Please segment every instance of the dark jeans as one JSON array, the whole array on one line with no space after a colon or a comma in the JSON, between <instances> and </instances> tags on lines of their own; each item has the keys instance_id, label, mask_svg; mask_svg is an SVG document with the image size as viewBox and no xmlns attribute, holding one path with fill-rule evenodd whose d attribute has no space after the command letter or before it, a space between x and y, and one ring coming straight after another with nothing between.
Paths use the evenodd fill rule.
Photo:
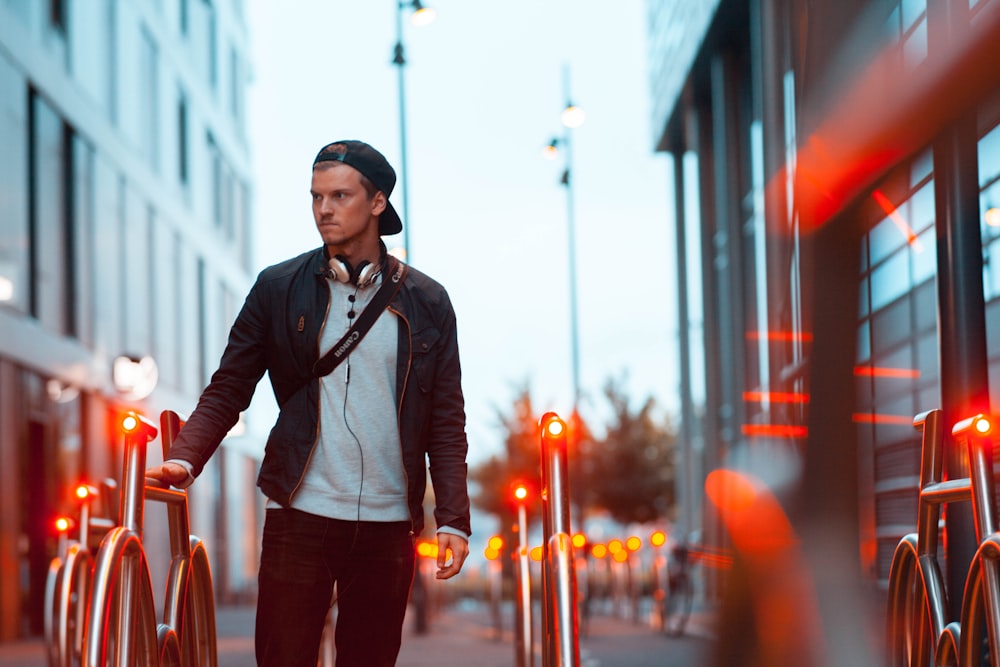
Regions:
<instances>
[{"instance_id":1,"label":"dark jeans","mask_svg":"<svg viewBox=\"0 0 1000 667\"><path fill-rule=\"evenodd\" d=\"M323 627L336 585L337 622L335 635L337 667L394 665L400 647L403 622L414 571L415 552L409 522L380 523L334 520L290 509L270 509L266 512L259 577L255 646L258 665L264 667L316 667Z\"/></svg>"}]
</instances>

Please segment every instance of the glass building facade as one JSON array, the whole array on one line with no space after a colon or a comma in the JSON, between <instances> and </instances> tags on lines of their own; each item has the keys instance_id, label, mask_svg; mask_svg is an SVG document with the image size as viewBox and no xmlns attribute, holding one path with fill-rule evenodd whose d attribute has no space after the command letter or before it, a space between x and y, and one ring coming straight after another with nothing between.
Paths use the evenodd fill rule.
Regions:
<instances>
[{"instance_id":1,"label":"glass building facade","mask_svg":"<svg viewBox=\"0 0 1000 667\"><path fill-rule=\"evenodd\" d=\"M250 199L252 190L244 97L249 75L247 28L242 0L106 0L70 1L0 0L0 195L0 461L0 642L41 632L45 574L57 544L52 519L74 509L70 494L78 482L121 477L121 439L115 432L116 416L132 408L156 419L161 410L190 411L222 351L231 321L252 279ZM220 599L242 595L254 585L257 553L241 535L260 520L254 483L258 447L246 436L227 442L191 494L192 529L208 543ZM144 397L115 382L114 361L120 357L155 360L156 387ZM166 553L155 540L167 540L149 512L151 553ZM165 573L165 565L152 561L151 568Z\"/></svg>"},{"instance_id":2,"label":"glass building facade","mask_svg":"<svg viewBox=\"0 0 1000 667\"><path fill-rule=\"evenodd\" d=\"M912 426L916 414L940 407L949 423L991 407L1000 399L1000 250L1000 80L993 47L1000 36L1000 2L993 0L853 0L835 3L765 0L688 3L683 0L648 0L654 146L672 158L678 259L683 461L688 477L678 521L710 544L729 546L722 522L703 498L706 476L748 451L780 449L802 462L801 507L834 505L851 523L858 570L876 596L886 586L893 549L916 526L921 434ZM961 474L961 461L952 460L950 476ZM957 518L949 534L961 537L962 525Z\"/></svg>"}]
</instances>

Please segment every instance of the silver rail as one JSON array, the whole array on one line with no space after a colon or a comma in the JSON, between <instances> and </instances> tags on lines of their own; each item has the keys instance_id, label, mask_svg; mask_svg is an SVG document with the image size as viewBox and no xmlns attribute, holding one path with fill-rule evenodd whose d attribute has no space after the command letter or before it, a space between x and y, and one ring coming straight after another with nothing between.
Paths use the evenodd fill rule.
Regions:
<instances>
[{"instance_id":1,"label":"silver rail","mask_svg":"<svg viewBox=\"0 0 1000 667\"><path fill-rule=\"evenodd\" d=\"M580 659L576 577L572 549L568 474L567 431L566 423L554 413L548 412L540 418L541 437L543 523L543 568L542 573L543 599L543 667L579 667Z\"/></svg>"},{"instance_id":2,"label":"silver rail","mask_svg":"<svg viewBox=\"0 0 1000 667\"><path fill-rule=\"evenodd\" d=\"M530 570L525 498L518 498L518 541L517 550L514 557L516 584L515 631L515 661L516 667L533 667L534 663L532 627Z\"/></svg>"}]
</instances>

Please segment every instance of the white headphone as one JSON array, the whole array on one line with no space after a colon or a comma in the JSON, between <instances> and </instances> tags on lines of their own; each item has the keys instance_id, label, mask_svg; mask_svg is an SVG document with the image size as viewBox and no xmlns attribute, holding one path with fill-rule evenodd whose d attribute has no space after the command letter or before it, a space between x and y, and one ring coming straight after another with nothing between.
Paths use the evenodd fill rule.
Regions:
<instances>
[{"instance_id":1,"label":"white headphone","mask_svg":"<svg viewBox=\"0 0 1000 667\"><path fill-rule=\"evenodd\" d=\"M352 284L361 288L366 287L372 283L382 270L380 265L372 264L366 260L361 261L357 268L353 267L347 259L341 255L329 259L330 276L339 282Z\"/></svg>"}]
</instances>

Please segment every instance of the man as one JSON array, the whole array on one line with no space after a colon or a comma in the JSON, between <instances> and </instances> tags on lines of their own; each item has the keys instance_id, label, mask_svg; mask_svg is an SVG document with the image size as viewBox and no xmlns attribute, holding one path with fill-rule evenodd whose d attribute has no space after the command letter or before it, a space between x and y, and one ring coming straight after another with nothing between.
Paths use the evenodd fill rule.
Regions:
<instances>
[{"instance_id":1,"label":"man","mask_svg":"<svg viewBox=\"0 0 1000 667\"><path fill-rule=\"evenodd\" d=\"M402 626L414 570L414 539L421 531L428 459L436 506L438 579L448 579L462 570L471 533L467 481L465 418L454 310L443 286L387 254L380 236L399 233L403 225L388 199L395 184L395 172L379 152L361 141L339 141L322 148L313 163L311 192L313 215L324 246L262 271L234 324L219 366L161 466L152 467L146 474L183 488L193 481L247 405L260 378L267 371L280 411L267 443L257 483L268 499L260 563L255 648L259 666L315 665L324 622L333 598L338 608L336 635L337 666L394 664L400 647ZM397 290L363 336L346 336L384 285ZM332 350L342 361L327 375L319 358Z\"/></svg>"}]
</instances>

